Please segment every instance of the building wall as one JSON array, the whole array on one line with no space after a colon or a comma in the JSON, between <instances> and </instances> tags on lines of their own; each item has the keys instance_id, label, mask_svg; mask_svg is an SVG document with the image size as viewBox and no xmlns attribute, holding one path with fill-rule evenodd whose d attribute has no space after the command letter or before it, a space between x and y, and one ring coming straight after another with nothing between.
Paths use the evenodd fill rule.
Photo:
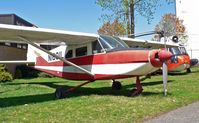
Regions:
<instances>
[{"instance_id":1,"label":"building wall","mask_svg":"<svg viewBox=\"0 0 199 123\"><path fill-rule=\"evenodd\" d=\"M9 43L8 44L4 43L0 43L0 61L11 60L11 61L14 60L27 60L26 56L27 48L27 44L23 44ZM3 24L18 25L23 26L36 27L35 25L29 22L14 14L0 14L0 23ZM18 64L7 64L6 67L10 73L11 72L14 76L15 73L15 69L17 65L18 67Z\"/></svg>"},{"instance_id":2,"label":"building wall","mask_svg":"<svg viewBox=\"0 0 199 123\"><path fill-rule=\"evenodd\" d=\"M0 61L11 60L25 60L27 59L26 56L27 51L23 49L13 48L15 47L0 46L1 51L0 54ZM14 75L15 73L15 69L17 65L15 64L10 64L6 65L8 67L6 67L10 73Z\"/></svg>"},{"instance_id":3,"label":"building wall","mask_svg":"<svg viewBox=\"0 0 199 123\"><path fill-rule=\"evenodd\" d=\"M8 16L4 15L6 16L0 16L0 23L5 24L13 24L14 20L13 20L12 16Z\"/></svg>"},{"instance_id":4,"label":"building wall","mask_svg":"<svg viewBox=\"0 0 199 123\"><path fill-rule=\"evenodd\" d=\"M178 17L184 21L183 24L185 25L187 32L188 36L187 49L189 54L191 58L195 58L199 59L199 14L198 16L199 8L199 1L197 0L176 0L176 13L177 17Z\"/></svg>"}]
</instances>

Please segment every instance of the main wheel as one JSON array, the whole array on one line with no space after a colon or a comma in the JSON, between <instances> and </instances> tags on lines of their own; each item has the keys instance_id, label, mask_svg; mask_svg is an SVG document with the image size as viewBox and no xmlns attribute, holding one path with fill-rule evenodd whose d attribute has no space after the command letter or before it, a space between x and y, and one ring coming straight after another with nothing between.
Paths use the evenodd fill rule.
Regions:
<instances>
[{"instance_id":1,"label":"main wheel","mask_svg":"<svg viewBox=\"0 0 199 123\"><path fill-rule=\"evenodd\" d=\"M113 81L112 88L114 90L120 90L122 87L121 82L117 81Z\"/></svg>"},{"instance_id":2,"label":"main wheel","mask_svg":"<svg viewBox=\"0 0 199 123\"><path fill-rule=\"evenodd\" d=\"M55 98L57 99L61 99L65 98L66 90L64 88L60 87L56 89L55 94Z\"/></svg>"}]
</instances>

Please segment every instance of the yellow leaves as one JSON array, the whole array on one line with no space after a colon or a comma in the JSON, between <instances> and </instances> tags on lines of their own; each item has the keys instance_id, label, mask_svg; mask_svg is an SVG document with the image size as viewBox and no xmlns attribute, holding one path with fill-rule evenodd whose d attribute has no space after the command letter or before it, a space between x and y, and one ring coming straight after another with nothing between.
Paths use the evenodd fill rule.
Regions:
<instances>
[{"instance_id":1,"label":"yellow leaves","mask_svg":"<svg viewBox=\"0 0 199 123\"><path fill-rule=\"evenodd\" d=\"M114 36L123 35L125 34L125 29L122 23L121 24L117 18L113 23L108 22L104 23L102 27L98 30L98 33L103 34Z\"/></svg>"}]
</instances>

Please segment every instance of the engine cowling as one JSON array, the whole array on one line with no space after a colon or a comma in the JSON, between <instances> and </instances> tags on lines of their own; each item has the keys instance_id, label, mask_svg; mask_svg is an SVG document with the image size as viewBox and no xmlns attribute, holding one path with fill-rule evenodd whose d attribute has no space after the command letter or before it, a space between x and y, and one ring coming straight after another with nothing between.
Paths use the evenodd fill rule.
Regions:
<instances>
[{"instance_id":1,"label":"engine cowling","mask_svg":"<svg viewBox=\"0 0 199 123\"><path fill-rule=\"evenodd\" d=\"M154 50L150 51L150 57L149 55L150 63L155 67L162 67L163 62L167 61L168 60L172 57L172 53L168 51L162 50Z\"/></svg>"}]
</instances>

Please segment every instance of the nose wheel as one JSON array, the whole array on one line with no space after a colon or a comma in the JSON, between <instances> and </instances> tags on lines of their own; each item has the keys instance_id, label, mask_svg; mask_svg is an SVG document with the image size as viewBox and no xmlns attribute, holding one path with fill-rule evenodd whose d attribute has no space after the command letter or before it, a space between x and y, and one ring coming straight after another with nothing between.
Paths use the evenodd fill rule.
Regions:
<instances>
[{"instance_id":1,"label":"nose wheel","mask_svg":"<svg viewBox=\"0 0 199 123\"><path fill-rule=\"evenodd\" d=\"M121 90L122 86L121 82L113 80L112 86L112 90Z\"/></svg>"}]
</instances>

